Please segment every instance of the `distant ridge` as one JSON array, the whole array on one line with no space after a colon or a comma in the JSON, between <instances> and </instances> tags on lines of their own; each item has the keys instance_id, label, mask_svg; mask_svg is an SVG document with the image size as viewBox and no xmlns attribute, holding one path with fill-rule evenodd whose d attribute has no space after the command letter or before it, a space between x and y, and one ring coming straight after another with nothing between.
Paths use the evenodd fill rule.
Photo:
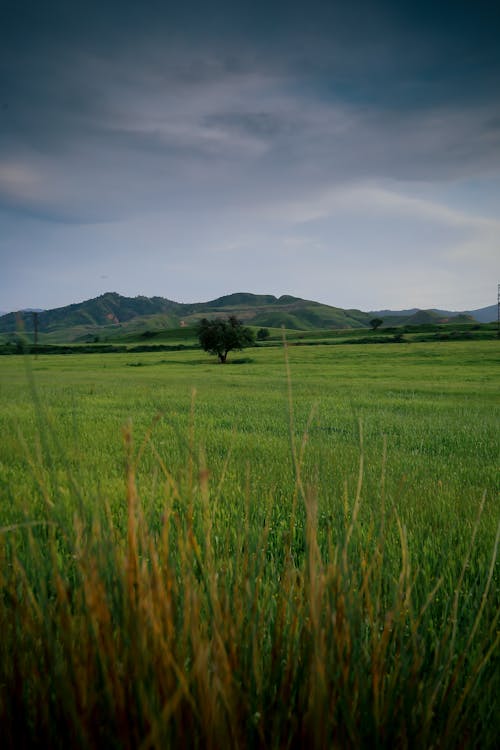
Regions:
<instances>
[{"instance_id":1,"label":"distant ridge","mask_svg":"<svg viewBox=\"0 0 500 750\"><path fill-rule=\"evenodd\" d=\"M497 305L491 305L486 307L470 311L466 311L465 313L470 315L479 322L483 323L496 322L498 314L498 309Z\"/></svg>"},{"instance_id":2,"label":"distant ridge","mask_svg":"<svg viewBox=\"0 0 500 750\"><path fill-rule=\"evenodd\" d=\"M474 310L458 311L452 311L433 308L425 312L436 313L439 318L456 318L464 315L473 317L475 321L484 323L493 322L497 319L497 305L492 305ZM371 311L369 315L380 317L388 317L411 316L422 311L418 308L398 311L387 310Z\"/></svg>"},{"instance_id":3,"label":"distant ridge","mask_svg":"<svg viewBox=\"0 0 500 750\"><path fill-rule=\"evenodd\" d=\"M256 295L245 291L222 296L208 302L192 303L181 303L157 296L151 298L144 296L126 297L114 292L108 292L98 297L51 310L38 310L38 330L51 340L79 341L119 331L131 334L193 326L203 317L236 315L248 324L261 327L277 328L282 327L298 330L369 328L372 317L381 317L389 325L458 322L490 321L496 319L496 305L467 313L461 313L438 310L420 310L416 308L399 311L386 310L365 312L355 309L347 310L292 296ZM9 313L0 317L0 334L12 334L18 330L20 313ZM33 316L26 310L21 312L26 332L33 332Z\"/></svg>"},{"instance_id":4,"label":"distant ridge","mask_svg":"<svg viewBox=\"0 0 500 750\"><path fill-rule=\"evenodd\" d=\"M19 312L24 313L43 312L43 308L23 308L22 310L18 311L14 311L15 313ZM4 316L10 313L8 312L10 311L0 311L0 317Z\"/></svg>"}]
</instances>

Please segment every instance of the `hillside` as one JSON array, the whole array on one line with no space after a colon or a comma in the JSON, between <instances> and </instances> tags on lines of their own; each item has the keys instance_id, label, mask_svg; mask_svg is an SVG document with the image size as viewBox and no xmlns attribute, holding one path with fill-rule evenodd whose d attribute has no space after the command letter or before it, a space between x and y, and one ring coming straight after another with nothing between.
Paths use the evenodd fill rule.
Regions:
<instances>
[{"instance_id":1,"label":"hillside","mask_svg":"<svg viewBox=\"0 0 500 750\"><path fill-rule=\"evenodd\" d=\"M41 339L49 341L69 341L88 340L93 337L121 334L125 335L176 328L193 325L203 317L212 317L236 315L250 325L276 327L283 326L299 330L336 328L369 327L370 315L359 311L348 311L287 295L278 298L272 295L256 295L248 293L236 293L201 303L178 303L162 297L124 297L116 293L107 293L94 299L38 313L38 329ZM32 313L21 312L8 314L0 317L0 334L13 334L18 330L20 320L26 333L32 334L34 326L34 317Z\"/></svg>"},{"instance_id":2,"label":"hillside","mask_svg":"<svg viewBox=\"0 0 500 750\"><path fill-rule=\"evenodd\" d=\"M128 336L140 336L147 333L193 326L203 317L212 317L236 315L247 324L260 327L278 328L284 326L289 329L306 331L336 329L369 328L371 320L377 313L351 309L347 310L291 296L257 295L249 293L234 293L207 302L195 303L180 303L161 297L124 297L112 291L93 299L50 310L38 311L37 316L40 342L83 342ZM386 317L386 325L419 325L427 323L474 322L472 316L455 313L446 318L441 311L414 309L400 312L382 311L379 317ZM32 311L18 312L0 316L0 334L9 337L15 334L21 325L27 334L33 334L35 317Z\"/></svg>"},{"instance_id":3,"label":"hillside","mask_svg":"<svg viewBox=\"0 0 500 750\"><path fill-rule=\"evenodd\" d=\"M436 317L433 322L437 322L440 318L443 323L445 318L453 318L455 323L459 317L464 323L463 316L472 317L476 322L487 323L496 321L497 317L497 305L492 305L482 308L463 311L453 311L433 308L424 312L435 313ZM384 310L372 311L369 314L374 317L386 318L390 317L394 324L394 318L407 318L423 311L417 308L396 311L385 309Z\"/></svg>"},{"instance_id":4,"label":"hillside","mask_svg":"<svg viewBox=\"0 0 500 750\"><path fill-rule=\"evenodd\" d=\"M498 312L498 306L495 304L486 307L470 311L466 311L465 315L466 314L470 315L479 322L484 323L494 322L497 320Z\"/></svg>"}]
</instances>

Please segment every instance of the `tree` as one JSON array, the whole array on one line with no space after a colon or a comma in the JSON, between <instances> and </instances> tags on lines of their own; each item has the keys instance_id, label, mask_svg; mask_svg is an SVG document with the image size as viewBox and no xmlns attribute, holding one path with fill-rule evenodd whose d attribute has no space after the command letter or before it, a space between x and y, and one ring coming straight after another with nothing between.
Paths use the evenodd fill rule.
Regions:
<instances>
[{"instance_id":1,"label":"tree","mask_svg":"<svg viewBox=\"0 0 500 750\"><path fill-rule=\"evenodd\" d=\"M383 323L383 319L379 318L372 318L374 319L370 320L370 324L372 328L372 330L376 331Z\"/></svg>"},{"instance_id":2,"label":"tree","mask_svg":"<svg viewBox=\"0 0 500 750\"><path fill-rule=\"evenodd\" d=\"M229 352L235 350L241 350L247 346L251 346L254 342L254 335L252 330L242 325L240 321L234 316L230 316L228 320L220 319L209 320L205 318L201 320L197 328L197 333L200 344L203 350L209 353L217 356L221 364L225 363Z\"/></svg>"},{"instance_id":3,"label":"tree","mask_svg":"<svg viewBox=\"0 0 500 750\"><path fill-rule=\"evenodd\" d=\"M262 341L266 340L270 337L270 333L268 329L266 328L260 328L257 333L257 340Z\"/></svg>"}]
</instances>

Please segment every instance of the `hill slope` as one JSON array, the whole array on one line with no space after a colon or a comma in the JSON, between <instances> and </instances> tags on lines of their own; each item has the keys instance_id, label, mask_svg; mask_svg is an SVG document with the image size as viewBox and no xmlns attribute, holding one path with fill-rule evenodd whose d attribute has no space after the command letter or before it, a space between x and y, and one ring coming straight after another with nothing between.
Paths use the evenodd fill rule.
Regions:
<instances>
[{"instance_id":1,"label":"hill slope","mask_svg":"<svg viewBox=\"0 0 500 750\"><path fill-rule=\"evenodd\" d=\"M486 307L470 311L465 312L470 315L479 322L484 323L494 322L497 320L498 312L498 306L495 304Z\"/></svg>"},{"instance_id":2,"label":"hill slope","mask_svg":"<svg viewBox=\"0 0 500 750\"><path fill-rule=\"evenodd\" d=\"M277 327L284 326L296 329L368 327L370 316L360 311L348 311L291 296L255 295L248 293L236 293L202 303L179 303L160 297L124 297L116 293L107 293L96 298L79 303L38 313L38 331L45 339L70 341L119 332L130 333L193 325L203 317L216 317L234 314L250 325ZM34 317L32 313L9 313L0 318L0 333L11 334L18 330L21 319L26 332L31 334L34 329Z\"/></svg>"},{"instance_id":3,"label":"hill slope","mask_svg":"<svg viewBox=\"0 0 500 750\"><path fill-rule=\"evenodd\" d=\"M491 305L486 307L477 309L462 311L453 311L433 308L424 312L435 313L438 317L432 322L436 322L440 319L453 318L455 323L457 318L465 315L473 318L475 322L487 323L496 321L497 317L497 305ZM374 317L389 318L401 318L411 316L424 311L417 308L397 311L391 310L370 311L370 315Z\"/></svg>"},{"instance_id":4,"label":"hill slope","mask_svg":"<svg viewBox=\"0 0 500 750\"><path fill-rule=\"evenodd\" d=\"M242 292L228 295L203 303L180 303L161 297L124 297L112 291L96 298L55 309L37 312L38 329L41 341L54 342L88 341L94 338L141 335L148 331L157 331L194 325L203 317L213 317L235 315L250 325L276 328L282 326L298 330L368 328L376 313L357 310L347 310L291 296L257 295ZM386 325L441 323L451 320L457 321L458 312L446 317L439 311L424 311L414 309L400 312L382 311L380 315L387 318ZM26 333L33 335L35 316L32 312L25 311L18 313L10 313L0 317L0 334L14 335L21 323ZM473 317L462 317L461 322L473 322Z\"/></svg>"}]
</instances>

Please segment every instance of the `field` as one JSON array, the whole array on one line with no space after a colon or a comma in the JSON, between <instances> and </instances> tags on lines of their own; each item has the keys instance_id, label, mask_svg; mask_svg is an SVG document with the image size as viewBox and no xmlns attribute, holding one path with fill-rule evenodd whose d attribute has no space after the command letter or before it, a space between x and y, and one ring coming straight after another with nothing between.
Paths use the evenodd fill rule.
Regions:
<instances>
[{"instance_id":1,"label":"field","mask_svg":"<svg viewBox=\"0 0 500 750\"><path fill-rule=\"evenodd\" d=\"M499 676L498 461L499 455L498 340L364 345L261 347L234 354L223 367L199 351L0 357L0 590L0 719L8 746L109 747L494 747L499 733Z\"/></svg>"}]
</instances>

